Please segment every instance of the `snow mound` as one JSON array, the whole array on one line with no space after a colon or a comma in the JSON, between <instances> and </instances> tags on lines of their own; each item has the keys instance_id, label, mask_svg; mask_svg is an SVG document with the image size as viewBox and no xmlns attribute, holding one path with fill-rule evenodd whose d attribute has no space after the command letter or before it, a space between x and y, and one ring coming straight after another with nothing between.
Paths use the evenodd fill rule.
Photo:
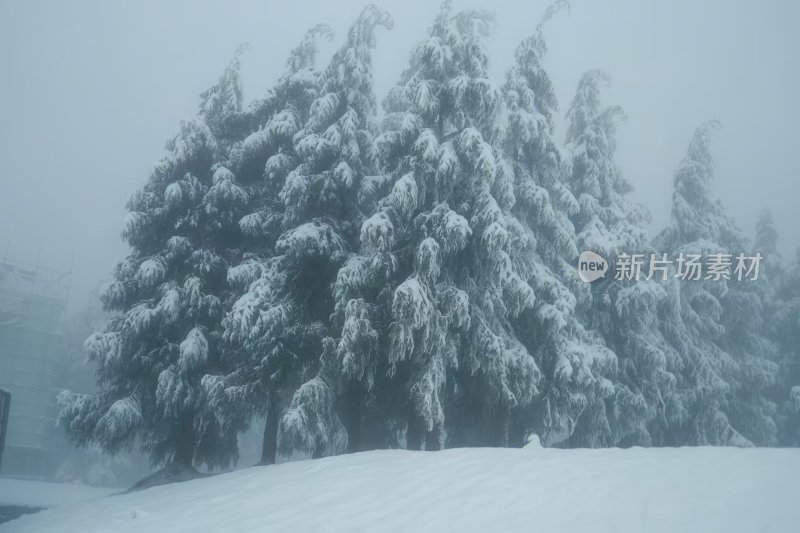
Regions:
<instances>
[{"instance_id":1,"label":"snow mound","mask_svg":"<svg viewBox=\"0 0 800 533\"><path fill-rule=\"evenodd\" d=\"M535 434L528 435L527 441L523 448L528 449L539 449L543 448L539 436Z\"/></svg>"},{"instance_id":2,"label":"snow mound","mask_svg":"<svg viewBox=\"0 0 800 533\"><path fill-rule=\"evenodd\" d=\"M489 532L650 532L750 533L755 531L796 532L800 514L795 487L800 475L800 450L708 448L569 450L542 449L534 453L521 449L473 448L436 452L376 451L260 467L85 502L28 515L0 526L0 533L28 531L45 532L248 532L259 531L282 532Z\"/></svg>"}]
</instances>

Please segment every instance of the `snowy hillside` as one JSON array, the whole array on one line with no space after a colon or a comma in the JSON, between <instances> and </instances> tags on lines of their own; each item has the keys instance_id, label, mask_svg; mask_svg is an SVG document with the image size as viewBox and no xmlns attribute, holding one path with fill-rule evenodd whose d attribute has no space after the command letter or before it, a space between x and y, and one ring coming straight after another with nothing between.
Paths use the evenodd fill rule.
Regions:
<instances>
[{"instance_id":1,"label":"snowy hillside","mask_svg":"<svg viewBox=\"0 0 800 533\"><path fill-rule=\"evenodd\" d=\"M505 532L697 532L708 533L797 532L800 528L800 507L796 488L800 475L800 451L784 449L725 449L715 448L570 450L486 448L482 449L453 449L440 452L376 451L248 469L208 478L99 499L30 515L0 526L0 532L148 532L313 532L408 532L412 531Z\"/></svg>"}]
</instances>

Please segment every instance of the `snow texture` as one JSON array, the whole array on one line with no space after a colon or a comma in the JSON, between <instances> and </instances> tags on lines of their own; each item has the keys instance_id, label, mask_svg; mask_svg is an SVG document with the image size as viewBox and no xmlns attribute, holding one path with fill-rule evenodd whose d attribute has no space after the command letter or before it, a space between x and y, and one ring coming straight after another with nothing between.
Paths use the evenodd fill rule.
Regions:
<instances>
[{"instance_id":1,"label":"snow texture","mask_svg":"<svg viewBox=\"0 0 800 533\"><path fill-rule=\"evenodd\" d=\"M692 532L712 533L795 532L800 518L794 487L800 473L800 450L694 448L574 450L489 448L485 449L453 449L440 452L374 451L249 469L70 505L23 517L0 526L0 533L29 532L60 532L171 533L205 531L226 532L437 532L524 532L661 533ZM0 482L0 495L8 492L7 479Z\"/></svg>"}]
</instances>

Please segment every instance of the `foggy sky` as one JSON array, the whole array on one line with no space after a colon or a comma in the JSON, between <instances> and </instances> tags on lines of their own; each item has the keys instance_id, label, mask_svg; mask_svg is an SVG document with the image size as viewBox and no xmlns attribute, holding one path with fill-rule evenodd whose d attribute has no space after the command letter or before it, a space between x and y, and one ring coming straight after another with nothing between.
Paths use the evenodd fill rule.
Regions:
<instances>
[{"instance_id":1,"label":"foggy sky","mask_svg":"<svg viewBox=\"0 0 800 533\"><path fill-rule=\"evenodd\" d=\"M197 109L199 93L214 84L240 42L248 41L253 47L243 58L242 71L246 102L263 95L283 71L285 58L310 26L325 21L337 32L333 43L322 43L321 65L343 41L348 26L367 2L318 0L197 2L148 0L133 2L0 0L0 256L34 262L40 249L43 264L66 267L74 256L73 298L80 303L128 252L119 236L127 198L147 179L153 165L164 153L164 141L176 133L179 120L190 118ZM716 117L724 127L713 135L712 150L719 167L711 190L724 202L749 237L761 209L772 209L780 235L780 252L790 260L800 244L796 203L800 197L800 182L796 168L797 134L794 125L800 122L797 88L800 77L799 41L793 24L800 19L800 3L791 1L735 1L573 0L571 13L559 13L545 28L550 49L546 62L557 90L562 115L569 105L581 73L601 66L613 79L603 95L603 104L621 104L629 118L618 130L618 162L636 189L632 198L648 206L653 216L652 235L669 221L673 175L697 124ZM377 0L395 19L393 31L378 28L374 65L378 100L397 81L413 45L425 36L439 2L416 0ZM486 0L454 0L454 8L487 8L496 14L496 31L487 41L494 80L500 84L518 43L531 33L549 1L517 0L491 3ZM564 138L560 117L558 139Z\"/></svg>"}]
</instances>

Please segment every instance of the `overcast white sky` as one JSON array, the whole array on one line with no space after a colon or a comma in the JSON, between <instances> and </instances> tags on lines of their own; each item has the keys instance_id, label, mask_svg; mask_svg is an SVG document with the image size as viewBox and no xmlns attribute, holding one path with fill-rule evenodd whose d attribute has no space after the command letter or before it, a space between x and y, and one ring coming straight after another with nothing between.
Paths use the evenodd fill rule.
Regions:
<instances>
[{"instance_id":1,"label":"overcast white sky","mask_svg":"<svg viewBox=\"0 0 800 533\"><path fill-rule=\"evenodd\" d=\"M67 265L74 254L74 294L79 301L128 253L119 237L126 199L145 180L179 121L195 113L199 93L214 83L239 43L249 41L253 49L242 58L246 100L261 96L282 72L286 55L311 25L325 21L336 31L336 41L324 44L326 60L366 2L319 0L265 1L81 1L0 0L0 251L17 260L34 261L40 247L44 264ZM623 105L629 117L618 133L618 159L627 177L637 186L634 197L653 212L652 234L668 222L672 176L696 125L710 118L720 119L724 128L715 134L712 147L719 164L714 190L750 235L759 211L766 206L774 210L784 256L792 257L800 242L796 203L800 197L800 180L796 168L800 114L797 91L800 74L800 43L795 26L800 17L800 1L678 0L573 0L571 13L561 13L546 27L550 50L547 61L564 112L583 71L602 66L613 77L604 102ZM376 87L379 101L405 66L410 48L425 35L439 2L416 0L377 0L395 18L395 29L379 32L375 60ZM530 34L549 1L527 0L453 0L455 8L486 8L496 13L497 29L488 44L495 80L500 83L518 42Z\"/></svg>"}]
</instances>

